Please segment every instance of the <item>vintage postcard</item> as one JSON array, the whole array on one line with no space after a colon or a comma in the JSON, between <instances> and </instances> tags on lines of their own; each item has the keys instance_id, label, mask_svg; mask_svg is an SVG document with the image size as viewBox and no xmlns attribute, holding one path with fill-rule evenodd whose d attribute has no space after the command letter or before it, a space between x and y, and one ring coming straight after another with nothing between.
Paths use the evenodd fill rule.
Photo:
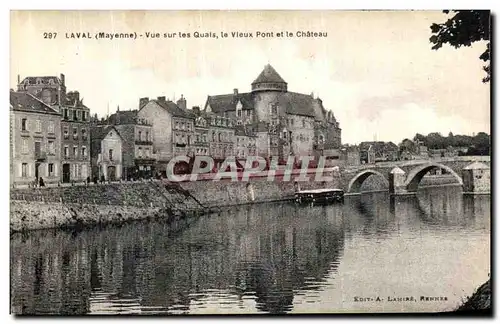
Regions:
<instances>
[{"instance_id":1,"label":"vintage postcard","mask_svg":"<svg viewBox=\"0 0 500 324\"><path fill-rule=\"evenodd\" d=\"M74 315L321 314L473 312L481 315L491 313L491 263L490 12L478 10L394 11L10 11L10 312L15 315Z\"/></svg>"}]
</instances>

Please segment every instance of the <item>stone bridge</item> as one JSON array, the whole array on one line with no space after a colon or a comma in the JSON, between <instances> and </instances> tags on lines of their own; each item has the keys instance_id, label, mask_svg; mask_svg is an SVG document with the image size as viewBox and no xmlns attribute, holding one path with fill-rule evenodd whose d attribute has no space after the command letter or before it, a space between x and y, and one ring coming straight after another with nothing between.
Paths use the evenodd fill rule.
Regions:
<instances>
[{"instance_id":1,"label":"stone bridge","mask_svg":"<svg viewBox=\"0 0 500 324\"><path fill-rule=\"evenodd\" d=\"M469 156L467 157L441 158L426 160L419 160L388 162L356 166L348 166L341 169L343 186L346 193L355 194L361 192L361 187L366 180L373 176L377 177L382 180L392 194L403 194L416 192L421 181L428 172L434 169L440 169L445 171L455 178L458 185L464 185L462 177L462 170L468 166L475 162L480 162L490 167L490 156Z\"/></svg>"}]
</instances>

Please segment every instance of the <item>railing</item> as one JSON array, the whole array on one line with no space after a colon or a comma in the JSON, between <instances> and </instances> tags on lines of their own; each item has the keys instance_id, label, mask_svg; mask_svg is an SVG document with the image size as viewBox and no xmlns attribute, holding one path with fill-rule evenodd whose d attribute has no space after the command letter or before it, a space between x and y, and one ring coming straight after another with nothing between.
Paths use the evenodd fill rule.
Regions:
<instances>
[{"instance_id":1,"label":"railing","mask_svg":"<svg viewBox=\"0 0 500 324\"><path fill-rule=\"evenodd\" d=\"M35 152L35 159L39 161L45 160L47 157L47 153L42 151L38 151L40 152Z\"/></svg>"},{"instance_id":2,"label":"railing","mask_svg":"<svg viewBox=\"0 0 500 324\"><path fill-rule=\"evenodd\" d=\"M152 141L144 140L135 140L135 144L138 145L153 145L153 142Z\"/></svg>"}]
</instances>

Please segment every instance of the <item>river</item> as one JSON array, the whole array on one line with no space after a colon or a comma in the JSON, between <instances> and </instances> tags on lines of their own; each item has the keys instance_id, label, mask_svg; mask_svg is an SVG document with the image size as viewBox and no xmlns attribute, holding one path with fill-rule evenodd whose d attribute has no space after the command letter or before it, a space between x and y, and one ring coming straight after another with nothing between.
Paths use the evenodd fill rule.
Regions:
<instances>
[{"instance_id":1,"label":"river","mask_svg":"<svg viewBox=\"0 0 500 324\"><path fill-rule=\"evenodd\" d=\"M218 214L204 216L182 229L174 230L161 222L138 223L72 232L57 230L38 231L11 236L11 310L16 314L166 314L301 313L450 311L456 308L462 300L488 279L490 264L490 195L464 196L458 186L421 189L417 196L390 197L386 192L347 196L343 205L317 206L297 206L290 202L233 207ZM398 297L414 297L413 301L397 301ZM421 297L438 297L442 300L421 300Z\"/></svg>"}]
</instances>

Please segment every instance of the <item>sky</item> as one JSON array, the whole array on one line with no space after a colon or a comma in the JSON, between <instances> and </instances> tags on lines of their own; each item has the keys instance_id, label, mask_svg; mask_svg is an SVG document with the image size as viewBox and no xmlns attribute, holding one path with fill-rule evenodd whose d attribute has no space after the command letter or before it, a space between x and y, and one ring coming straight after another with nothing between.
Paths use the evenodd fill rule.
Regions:
<instances>
[{"instance_id":1,"label":"sky","mask_svg":"<svg viewBox=\"0 0 500 324\"><path fill-rule=\"evenodd\" d=\"M482 42L467 48L454 49L446 46L437 51L431 50L429 26L434 22L443 22L449 17L440 11L235 11L231 12L217 11L97 11L33 12L11 12L10 67L10 88L16 88L18 77L65 74L67 90L78 90L92 113L102 116L120 110L138 109L139 98L164 96L173 100L185 96L189 108L195 105L203 107L208 95L227 94L237 87L241 93L251 91L251 83L269 62L287 82L289 91L318 95L327 110L333 111L342 129L342 142L353 144L363 141L380 140L398 143L419 133L424 134L435 132L471 135L482 131L490 133L490 85L481 82L485 74L479 57L486 47ZM121 39L66 39L66 32L138 33L190 33L191 38ZM297 31L327 32L327 37L316 38L256 37L256 31L271 32L289 31L295 35ZM220 32L252 32L253 38L221 38ZM220 38L194 38L194 32L213 32ZM56 39L43 39L43 32L57 32Z\"/></svg>"}]
</instances>

